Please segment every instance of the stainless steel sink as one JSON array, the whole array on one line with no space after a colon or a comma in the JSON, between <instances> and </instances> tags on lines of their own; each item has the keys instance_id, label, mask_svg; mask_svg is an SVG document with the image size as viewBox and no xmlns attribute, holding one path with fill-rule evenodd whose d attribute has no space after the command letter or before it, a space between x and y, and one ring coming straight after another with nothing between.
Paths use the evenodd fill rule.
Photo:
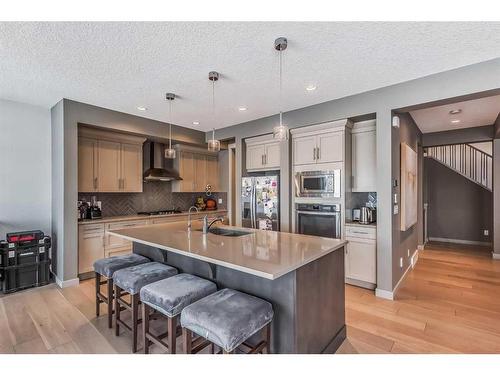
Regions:
<instances>
[{"instance_id":1,"label":"stainless steel sink","mask_svg":"<svg viewBox=\"0 0 500 375\"><path fill-rule=\"evenodd\" d=\"M230 229L227 229L216 227L209 229L209 233L211 233L217 235L231 237L237 237L251 234L253 232L242 231ZM199 231L203 231L200 229L196 230Z\"/></svg>"}]
</instances>

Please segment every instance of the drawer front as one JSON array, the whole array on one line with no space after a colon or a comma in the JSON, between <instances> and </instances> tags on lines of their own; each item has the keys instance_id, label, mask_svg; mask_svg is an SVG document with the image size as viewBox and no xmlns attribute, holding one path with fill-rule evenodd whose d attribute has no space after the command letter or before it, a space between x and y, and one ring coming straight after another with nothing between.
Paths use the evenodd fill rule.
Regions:
<instances>
[{"instance_id":1,"label":"drawer front","mask_svg":"<svg viewBox=\"0 0 500 375\"><path fill-rule=\"evenodd\" d=\"M152 219L152 224L158 224L176 222L183 221L187 220L187 216L178 216L176 217L169 217Z\"/></svg>"},{"instance_id":2,"label":"drawer front","mask_svg":"<svg viewBox=\"0 0 500 375\"><path fill-rule=\"evenodd\" d=\"M79 226L79 230L83 233L89 233L94 232L92 233L104 232L104 224L84 224Z\"/></svg>"},{"instance_id":3,"label":"drawer front","mask_svg":"<svg viewBox=\"0 0 500 375\"><path fill-rule=\"evenodd\" d=\"M345 232L346 237L351 237L360 238L371 239L376 240L376 228L370 227L366 227L352 226L346 225L346 234Z\"/></svg>"},{"instance_id":4,"label":"drawer front","mask_svg":"<svg viewBox=\"0 0 500 375\"><path fill-rule=\"evenodd\" d=\"M110 249L105 251L105 257L108 258L114 256L126 255L132 253L132 245L131 242L129 246L121 247Z\"/></svg>"},{"instance_id":5,"label":"drawer front","mask_svg":"<svg viewBox=\"0 0 500 375\"><path fill-rule=\"evenodd\" d=\"M105 249L107 250L120 247L131 247L131 242L122 238L115 236L110 235L106 232ZM148 224L148 220L140 220L138 221L131 221L110 223L106 225L106 230L117 230L146 225Z\"/></svg>"}]
</instances>

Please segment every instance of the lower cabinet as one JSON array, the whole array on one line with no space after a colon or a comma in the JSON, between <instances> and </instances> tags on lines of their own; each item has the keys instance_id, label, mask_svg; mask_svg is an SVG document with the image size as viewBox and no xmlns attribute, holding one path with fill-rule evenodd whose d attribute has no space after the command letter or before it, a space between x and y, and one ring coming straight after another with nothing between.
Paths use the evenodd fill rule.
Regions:
<instances>
[{"instance_id":1,"label":"lower cabinet","mask_svg":"<svg viewBox=\"0 0 500 375\"><path fill-rule=\"evenodd\" d=\"M86 225L80 225L79 228L78 257L78 273L82 274L93 271L93 264L96 260L104 257L104 224L88 224Z\"/></svg>"},{"instance_id":2,"label":"lower cabinet","mask_svg":"<svg viewBox=\"0 0 500 375\"><path fill-rule=\"evenodd\" d=\"M348 243L345 249L345 274L347 283L369 288L375 288L376 284L376 229L373 227L360 228L359 226L346 226L346 239Z\"/></svg>"},{"instance_id":3,"label":"lower cabinet","mask_svg":"<svg viewBox=\"0 0 500 375\"><path fill-rule=\"evenodd\" d=\"M139 226L154 224L162 224L172 222L187 221L188 215L168 217L161 217L139 220L127 220L116 222L97 224L89 223L79 225L78 260L78 274L83 275L93 271L93 265L96 260L113 256L124 255L132 252L132 242L109 234L108 231L116 230ZM211 213L205 212L191 214L192 220L201 220L207 213L210 220L220 216L226 217L226 212L213 212Z\"/></svg>"}]
</instances>

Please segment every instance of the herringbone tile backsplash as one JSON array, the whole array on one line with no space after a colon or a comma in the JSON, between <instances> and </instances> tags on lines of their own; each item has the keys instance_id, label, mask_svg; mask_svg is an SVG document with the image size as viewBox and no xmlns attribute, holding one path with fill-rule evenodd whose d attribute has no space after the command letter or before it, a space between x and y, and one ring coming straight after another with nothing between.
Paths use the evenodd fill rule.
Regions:
<instances>
[{"instance_id":1,"label":"herringbone tile backsplash","mask_svg":"<svg viewBox=\"0 0 500 375\"><path fill-rule=\"evenodd\" d=\"M90 201L91 197L95 195L98 200L102 202L102 215L105 217L137 214L137 212L146 211L152 211L168 209L179 209L185 212L189 207L195 203L197 197L201 196L206 197L204 193L171 193L171 184L157 181L143 183L143 193L79 193L78 198L80 200ZM223 204L218 204L218 208L226 208L226 203L227 193L212 193L212 197L218 202L218 198L223 198Z\"/></svg>"}]
</instances>

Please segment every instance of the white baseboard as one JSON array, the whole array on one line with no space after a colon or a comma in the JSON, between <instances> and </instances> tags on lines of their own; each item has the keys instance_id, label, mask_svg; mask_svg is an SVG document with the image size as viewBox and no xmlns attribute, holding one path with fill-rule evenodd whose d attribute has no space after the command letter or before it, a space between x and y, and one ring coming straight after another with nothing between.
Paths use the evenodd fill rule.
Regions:
<instances>
[{"instance_id":1,"label":"white baseboard","mask_svg":"<svg viewBox=\"0 0 500 375\"><path fill-rule=\"evenodd\" d=\"M417 262L418 262L418 257L419 249L416 249L412 256L411 257L411 262L397 283L392 292L376 288L375 293L376 297L378 297L390 300L394 300L394 296L396 295L397 290L406 276L409 270L414 268L415 267Z\"/></svg>"},{"instance_id":2,"label":"white baseboard","mask_svg":"<svg viewBox=\"0 0 500 375\"><path fill-rule=\"evenodd\" d=\"M389 300L393 300L394 298L394 293L390 291L388 291L381 289L377 288L376 287L375 292L376 297L377 297Z\"/></svg>"},{"instance_id":3,"label":"white baseboard","mask_svg":"<svg viewBox=\"0 0 500 375\"><path fill-rule=\"evenodd\" d=\"M429 237L429 241L439 242L452 243L461 244L472 245L487 246L491 246L492 244L491 242L471 241L467 240L455 239L443 238L433 237Z\"/></svg>"},{"instance_id":4,"label":"white baseboard","mask_svg":"<svg viewBox=\"0 0 500 375\"><path fill-rule=\"evenodd\" d=\"M500 260L500 253L498 253L492 252L492 258L495 260Z\"/></svg>"},{"instance_id":5,"label":"white baseboard","mask_svg":"<svg viewBox=\"0 0 500 375\"><path fill-rule=\"evenodd\" d=\"M61 288L65 288L79 285L79 278L72 279L68 280L61 280L56 276L55 275L56 284Z\"/></svg>"}]
</instances>

